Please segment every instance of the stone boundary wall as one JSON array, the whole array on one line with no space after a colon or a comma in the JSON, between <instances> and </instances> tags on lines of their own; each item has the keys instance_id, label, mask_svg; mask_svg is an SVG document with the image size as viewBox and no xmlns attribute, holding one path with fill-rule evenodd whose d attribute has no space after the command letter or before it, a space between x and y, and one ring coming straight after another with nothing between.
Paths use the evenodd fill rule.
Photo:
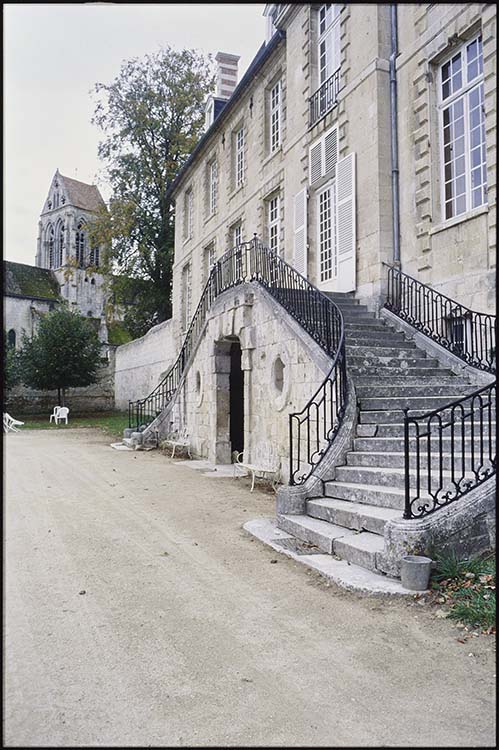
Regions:
<instances>
[{"instance_id":1,"label":"stone boundary wall","mask_svg":"<svg viewBox=\"0 0 499 750\"><path fill-rule=\"evenodd\" d=\"M71 388L66 390L65 403L70 410L69 415L69 423L72 416L81 415L97 412L106 412L113 411L115 407L114 394L114 353L111 348L109 355L109 362L101 368L96 383L84 388ZM54 408L58 403L58 392L29 389L21 385L16 385L10 392L5 394L4 410L16 418L21 418L25 416L47 416L47 421Z\"/></svg>"},{"instance_id":2,"label":"stone boundary wall","mask_svg":"<svg viewBox=\"0 0 499 750\"><path fill-rule=\"evenodd\" d=\"M115 408L120 411L128 411L128 401L146 397L159 383L173 363L178 353L178 347L173 338L173 323L171 319L150 329L145 335L126 344L117 347L115 354L114 386L115 390Z\"/></svg>"}]
</instances>

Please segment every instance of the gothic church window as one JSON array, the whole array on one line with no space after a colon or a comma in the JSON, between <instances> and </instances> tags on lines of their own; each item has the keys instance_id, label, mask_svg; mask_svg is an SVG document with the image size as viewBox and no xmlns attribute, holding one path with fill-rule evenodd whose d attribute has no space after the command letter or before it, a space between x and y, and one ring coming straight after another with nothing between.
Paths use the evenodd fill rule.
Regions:
<instances>
[{"instance_id":1,"label":"gothic church window","mask_svg":"<svg viewBox=\"0 0 499 750\"><path fill-rule=\"evenodd\" d=\"M56 267L62 266L63 262L64 233L64 226L60 222L57 228L57 238L56 255L55 259Z\"/></svg>"},{"instance_id":2,"label":"gothic church window","mask_svg":"<svg viewBox=\"0 0 499 750\"><path fill-rule=\"evenodd\" d=\"M16 344L16 333L14 329L10 329L8 332L8 346L12 348L15 348Z\"/></svg>"},{"instance_id":3,"label":"gothic church window","mask_svg":"<svg viewBox=\"0 0 499 750\"><path fill-rule=\"evenodd\" d=\"M48 256L49 268L55 268L55 243L54 228L50 225L48 230L47 237L48 237L47 242Z\"/></svg>"},{"instance_id":4,"label":"gothic church window","mask_svg":"<svg viewBox=\"0 0 499 750\"><path fill-rule=\"evenodd\" d=\"M75 239L76 245L76 260L78 268L83 268L85 260L85 254L86 234L84 230L84 222L80 221L77 227L76 235Z\"/></svg>"}]
</instances>

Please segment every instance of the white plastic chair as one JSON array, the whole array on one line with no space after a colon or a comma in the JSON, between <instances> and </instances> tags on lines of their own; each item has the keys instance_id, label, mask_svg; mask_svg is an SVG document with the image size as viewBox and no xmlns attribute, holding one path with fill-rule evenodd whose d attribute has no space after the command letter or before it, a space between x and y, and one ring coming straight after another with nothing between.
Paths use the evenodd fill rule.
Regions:
<instances>
[{"instance_id":1,"label":"white plastic chair","mask_svg":"<svg viewBox=\"0 0 499 750\"><path fill-rule=\"evenodd\" d=\"M53 412L50 416L50 422L57 417L58 413L61 408L60 406L55 406Z\"/></svg>"},{"instance_id":2,"label":"white plastic chair","mask_svg":"<svg viewBox=\"0 0 499 750\"><path fill-rule=\"evenodd\" d=\"M17 426L21 426L24 425L24 422L17 420L13 418L7 413L3 413L3 428L5 433L12 431L16 432L20 432Z\"/></svg>"},{"instance_id":3,"label":"white plastic chair","mask_svg":"<svg viewBox=\"0 0 499 750\"><path fill-rule=\"evenodd\" d=\"M69 408L65 407L59 407L59 409L57 415L55 416L55 420L56 424L58 424L60 420L64 419L66 424L68 424L68 420Z\"/></svg>"}]
</instances>

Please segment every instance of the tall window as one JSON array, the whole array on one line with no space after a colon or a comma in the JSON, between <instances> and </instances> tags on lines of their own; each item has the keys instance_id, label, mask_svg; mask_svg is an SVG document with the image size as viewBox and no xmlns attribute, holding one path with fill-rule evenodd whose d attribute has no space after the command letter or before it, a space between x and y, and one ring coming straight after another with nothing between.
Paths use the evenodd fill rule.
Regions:
<instances>
[{"instance_id":1,"label":"tall window","mask_svg":"<svg viewBox=\"0 0 499 750\"><path fill-rule=\"evenodd\" d=\"M280 217L279 215L280 211L280 203L279 196L275 196L268 201L268 228L269 246L270 250L278 253L279 251Z\"/></svg>"},{"instance_id":2,"label":"tall window","mask_svg":"<svg viewBox=\"0 0 499 750\"><path fill-rule=\"evenodd\" d=\"M335 204L334 185L331 185L318 195L318 245L319 253L318 257L319 269L319 279L321 283L326 282L336 277L337 273L336 262L336 254L334 250L335 235L334 234L334 208Z\"/></svg>"},{"instance_id":3,"label":"tall window","mask_svg":"<svg viewBox=\"0 0 499 750\"><path fill-rule=\"evenodd\" d=\"M193 229L193 193L192 189L188 189L184 196L184 239L188 239L192 237Z\"/></svg>"},{"instance_id":4,"label":"tall window","mask_svg":"<svg viewBox=\"0 0 499 750\"><path fill-rule=\"evenodd\" d=\"M89 257L89 264L92 266L99 267L100 255L99 247L97 246L93 246L95 247L91 247Z\"/></svg>"},{"instance_id":5,"label":"tall window","mask_svg":"<svg viewBox=\"0 0 499 750\"><path fill-rule=\"evenodd\" d=\"M57 238L56 261L56 267L62 266L63 262L64 233L64 226L60 223L57 229Z\"/></svg>"},{"instance_id":6,"label":"tall window","mask_svg":"<svg viewBox=\"0 0 499 750\"><path fill-rule=\"evenodd\" d=\"M270 89L269 100L269 112L270 120L269 124L270 142L270 151L273 152L279 148L281 144L281 82L280 80Z\"/></svg>"},{"instance_id":7,"label":"tall window","mask_svg":"<svg viewBox=\"0 0 499 750\"><path fill-rule=\"evenodd\" d=\"M214 214L217 210L218 188L218 172L216 160L212 160L208 166L208 206L210 216Z\"/></svg>"},{"instance_id":8,"label":"tall window","mask_svg":"<svg viewBox=\"0 0 499 750\"><path fill-rule=\"evenodd\" d=\"M182 268L181 309L181 316L182 330L186 331L190 322L191 283L191 266L189 262Z\"/></svg>"},{"instance_id":9,"label":"tall window","mask_svg":"<svg viewBox=\"0 0 499 750\"><path fill-rule=\"evenodd\" d=\"M10 329L8 332L7 342L8 346L15 349L16 345L16 333L14 329Z\"/></svg>"},{"instance_id":10,"label":"tall window","mask_svg":"<svg viewBox=\"0 0 499 750\"><path fill-rule=\"evenodd\" d=\"M232 247L236 247L242 243L242 226L240 222L232 227Z\"/></svg>"},{"instance_id":11,"label":"tall window","mask_svg":"<svg viewBox=\"0 0 499 750\"><path fill-rule=\"evenodd\" d=\"M84 227L84 222L80 221L77 226L75 238L76 256L76 260L78 268L83 268L85 260L85 247L86 241Z\"/></svg>"},{"instance_id":12,"label":"tall window","mask_svg":"<svg viewBox=\"0 0 499 750\"><path fill-rule=\"evenodd\" d=\"M205 247L204 251L203 274L203 285L205 284L209 276L212 267L215 262L215 241L213 240L209 245Z\"/></svg>"},{"instance_id":13,"label":"tall window","mask_svg":"<svg viewBox=\"0 0 499 750\"><path fill-rule=\"evenodd\" d=\"M319 10L318 62L319 78L319 85L321 85L331 77L340 66L340 4L323 4Z\"/></svg>"},{"instance_id":14,"label":"tall window","mask_svg":"<svg viewBox=\"0 0 499 750\"><path fill-rule=\"evenodd\" d=\"M479 36L472 41L465 44L446 62L440 66L439 87L440 124L442 148L442 198L444 219L448 219L487 203L487 188L483 75L482 37Z\"/></svg>"},{"instance_id":15,"label":"tall window","mask_svg":"<svg viewBox=\"0 0 499 750\"><path fill-rule=\"evenodd\" d=\"M242 128L235 133L235 148L236 160L235 164L236 186L237 187L241 186L244 181L244 171L245 167L244 158L244 129Z\"/></svg>"},{"instance_id":16,"label":"tall window","mask_svg":"<svg viewBox=\"0 0 499 750\"><path fill-rule=\"evenodd\" d=\"M54 228L50 225L48 232L47 238L48 254L49 268L55 268L55 237Z\"/></svg>"}]
</instances>

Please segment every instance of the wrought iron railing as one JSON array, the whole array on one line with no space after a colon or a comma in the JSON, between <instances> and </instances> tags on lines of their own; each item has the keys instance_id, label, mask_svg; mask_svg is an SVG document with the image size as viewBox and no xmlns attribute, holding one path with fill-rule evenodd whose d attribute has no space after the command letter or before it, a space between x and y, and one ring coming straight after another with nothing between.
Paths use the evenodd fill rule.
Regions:
<instances>
[{"instance_id":1,"label":"wrought iron railing","mask_svg":"<svg viewBox=\"0 0 499 750\"><path fill-rule=\"evenodd\" d=\"M324 455L340 426L347 403L347 386L343 319L340 310L335 304L275 253L271 251L255 238L228 251L213 266L177 359L163 380L147 398L129 402L129 426L138 427L152 422L170 402L180 384L204 325L209 308L221 293L244 282L258 282L289 313L333 360L329 373L302 411L290 415L290 484L301 484L312 472Z\"/></svg>"},{"instance_id":2,"label":"wrought iron railing","mask_svg":"<svg viewBox=\"0 0 499 750\"><path fill-rule=\"evenodd\" d=\"M309 125L311 127L336 105L340 86L340 69L338 68L320 87L309 99Z\"/></svg>"},{"instance_id":3,"label":"wrought iron railing","mask_svg":"<svg viewBox=\"0 0 499 750\"><path fill-rule=\"evenodd\" d=\"M496 431L495 410L496 384L492 383L459 400L452 402L439 409L417 416L405 411L404 426L405 480L405 500L404 519L421 518L455 501L496 474Z\"/></svg>"},{"instance_id":4,"label":"wrought iron railing","mask_svg":"<svg viewBox=\"0 0 499 750\"><path fill-rule=\"evenodd\" d=\"M385 307L399 317L470 365L484 371L495 373L496 369L496 316L475 312L411 277L394 267L389 267L388 276L388 292Z\"/></svg>"}]
</instances>

